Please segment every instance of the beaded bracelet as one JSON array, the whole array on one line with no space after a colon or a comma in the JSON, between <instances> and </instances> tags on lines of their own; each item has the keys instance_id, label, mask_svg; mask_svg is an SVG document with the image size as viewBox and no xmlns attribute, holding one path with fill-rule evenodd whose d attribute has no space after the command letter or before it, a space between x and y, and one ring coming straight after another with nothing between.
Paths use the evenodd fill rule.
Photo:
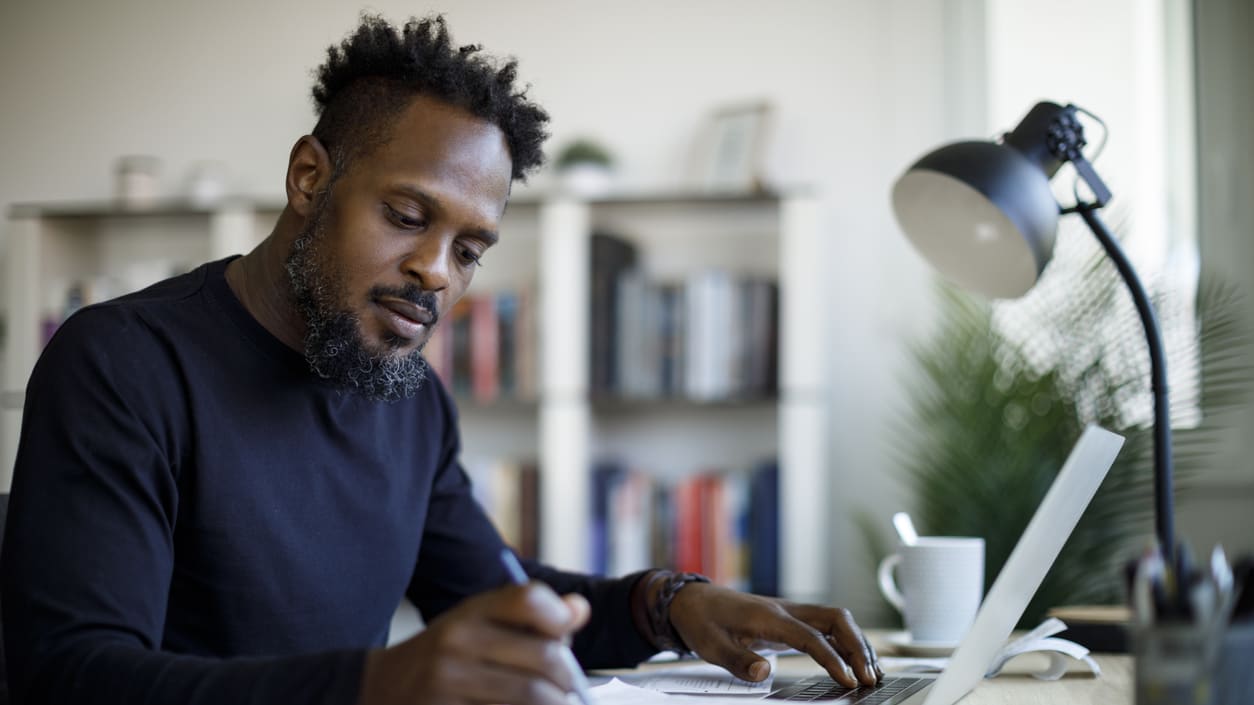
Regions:
<instances>
[{"instance_id":1,"label":"beaded bracelet","mask_svg":"<svg viewBox=\"0 0 1254 705\"><path fill-rule=\"evenodd\" d=\"M678 573L664 573L665 580L650 611L650 625L656 640L655 646L660 650L668 650L683 654L690 653L690 650L675 630L670 620L670 606L677 592L689 583L710 583L709 578L696 573L680 572Z\"/></svg>"}]
</instances>

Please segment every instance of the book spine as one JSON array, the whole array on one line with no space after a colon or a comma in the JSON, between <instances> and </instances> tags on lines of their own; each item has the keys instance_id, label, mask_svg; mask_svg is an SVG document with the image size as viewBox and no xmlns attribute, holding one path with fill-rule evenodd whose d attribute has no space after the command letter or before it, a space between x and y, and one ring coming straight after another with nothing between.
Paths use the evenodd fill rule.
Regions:
<instances>
[{"instance_id":1,"label":"book spine","mask_svg":"<svg viewBox=\"0 0 1254 705\"><path fill-rule=\"evenodd\" d=\"M519 319L518 310L519 298L516 292L501 292L496 295L497 335L497 355L496 366L498 378L498 396L506 398L517 398L518 394L517 360L520 341L517 328Z\"/></svg>"},{"instance_id":2,"label":"book spine","mask_svg":"<svg viewBox=\"0 0 1254 705\"><path fill-rule=\"evenodd\" d=\"M617 285L620 274L635 265L637 255L634 246L626 240L606 233L594 232L591 237L591 268L589 320L590 390L594 395L612 394L618 387L617 373L618 369L617 331L619 327Z\"/></svg>"},{"instance_id":3,"label":"book spine","mask_svg":"<svg viewBox=\"0 0 1254 705\"><path fill-rule=\"evenodd\" d=\"M464 396L470 394L472 377L471 364L471 302L464 297L450 309L447 323L451 340L451 374L449 379L450 387L455 395Z\"/></svg>"},{"instance_id":4,"label":"book spine","mask_svg":"<svg viewBox=\"0 0 1254 705\"><path fill-rule=\"evenodd\" d=\"M768 462L756 469L750 477L751 495L748 513L749 590L757 594L775 596L780 594L779 571L779 471L777 462Z\"/></svg>"},{"instance_id":5,"label":"book spine","mask_svg":"<svg viewBox=\"0 0 1254 705\"><path fill-rule=\"evenodd\" d=\"M680 571L695 572L702 572L704 567L702 557L702 521L700 479L695 476L680 481L676 487L675 508L676 513L675 546L675 568Z\"/></svg>"},{"instance_id":6,"label":"book spine","mask_svg":"<svg viewBox=\"0 0 1254 705\"><path fill-rule=\"evenodd\" d=\"M622 468L615 463L598 463L593 469L591 480L591 502L590 563L593 573L599 575L608 575L610 566L611 497L622 473Z\"/></svg>"},{"instance_id":7,"label":"book spine","mask_svg":"<svg viewBox=\"0 0 1254 705\"><path fill-rule=\"evenodd\" d=\"M495 298L490 296L481 296L471 299L471 341L470 345L472 390L473 396L477 402L486 403L494 401L498 397L499 383L499 326Z\"/></svg>"},{"instance_id":8,"label":"book spine","mask_svg":"<svg viewBox=\"0 0 1254 705\"><path fill-rule=\"evenodd\" d=\"M535 297L531 288L527 287L518 292L516 332L516 349L515 353L517 386L517 398L529 400L535 399L537 395L538 362L536 355L537 326L535 314Z\"/></svg>"},{"instance_id":9,"label":"book spine","mask_svg":"<svg viewBox=\"0 0 1254 705\"><path fill-rule=\"evenodd\" d=\"M538 465L532 461L522 464L520 475L519 504L520 519L519 542L517 547L522 557L537 560L540 556L540 519L541 515L540 494L541 490L540 485L541 475Z\"/></svg>"}]
</instances>

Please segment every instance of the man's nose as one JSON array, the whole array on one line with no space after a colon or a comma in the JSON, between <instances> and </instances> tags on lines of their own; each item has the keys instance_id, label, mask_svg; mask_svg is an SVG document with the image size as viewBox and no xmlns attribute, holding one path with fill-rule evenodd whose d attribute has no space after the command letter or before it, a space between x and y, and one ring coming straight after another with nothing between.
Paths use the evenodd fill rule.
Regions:
<instances>
[{"instance_id":1,"label":"man's nose","mask_svg":"<svg viewBox=\"0 0 1254 705\"><path fill-rule=\"evenodd\" d=\"M450 274L449 270L454 239L434 233L429 233L425 236L418 239L415 247L402 263L402 269L404 273L418 280L418 284L423 290L437 292L449 287Z\"/></svg>"}]
</instances>

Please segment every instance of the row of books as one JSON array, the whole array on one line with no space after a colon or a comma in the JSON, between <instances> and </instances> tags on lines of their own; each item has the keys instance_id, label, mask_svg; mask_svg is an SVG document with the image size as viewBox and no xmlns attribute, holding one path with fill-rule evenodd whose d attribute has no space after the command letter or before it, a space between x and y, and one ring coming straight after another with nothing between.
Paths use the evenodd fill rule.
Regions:
<instances>
[{"instance_id":1,"label":"row of books","mask_svg":"<svg viewBox=\"0 0 1254 705\"><path fill-rule=\"evenodd\" d=\"M592 481L592 568L595 573L616 576L656 566L705 574L718 583L764 595L779 595L779 466L771 460L747 472L708 472L669 483L611 461L594 466Z\"/></svg>"},{"instance_id":2,"label":"row of books","mask_svg":"<svg viewBox=\"0 0 1254 705\"><path fill-rule=\"evenodd\" d=\"M507 291L495 293L464 296L436 327L424 350L426 360L455 395L485 404L503 398L532 399L536 394L536 328L534 316L534 296L528 291Z\"/></svg>"},{"instance_id":3,"label":"row of books","mask_svg":"<svg viewBox=\"0 0 1254 705\"><path fill-rule=\"evenodd\" d=\"M668 482L612 462L598 463L591 472L591 572L603 575L618 576L653 567L702 573L718 583L764 595L779 595L779 466L771 460L745 472L707 472ZM507 543L528 559L540 556L540 473L535 462L507 459L466 461L474 495Z\"/></svg>"},{"instance_id":4,"label":"row of books","mask_svg":"<svg viewBox=\"0 0 1254 705\"><path fill-rule=\"evenodd\" d=\"M774 281L717 270L697 270L680 282L653 282L640 266L636 248L626 240L603 232L592 235L591 326L590 357L592 394L599 396L638 398L681 397L704 401L771 396L777 389L778 363L778 286Z\"/></svg>"}]
</instances>

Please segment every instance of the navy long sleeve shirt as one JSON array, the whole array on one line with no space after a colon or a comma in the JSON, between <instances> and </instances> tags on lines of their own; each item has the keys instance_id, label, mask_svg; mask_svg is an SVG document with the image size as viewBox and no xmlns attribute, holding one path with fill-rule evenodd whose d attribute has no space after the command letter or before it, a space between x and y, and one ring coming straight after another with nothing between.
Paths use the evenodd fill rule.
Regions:
<instances>
[{"instance_id":1,"label":"navy long sleeve shirt","mask_svg":"<svg viewBox=\"0 0 1254 705\"><path fill-rule=\"evenodd\" d=\"M406 595L429 621L463 598L508 582L498 557L503 542L473 498L460 464L455 408L437 380L430 378L412 400L379 403L337 390L311 372L302 357L270 334L244 309L225 281L226 261L218 261L129 296L85 309L64 323L39 360L28 387L3 553L3 626L11 690L16 703L354 703L367 648L384 645L393 610ZM593 603L592 622L575 638L575 652L586 667L632 665L653 653L632 625L628 602L632 581L575 576L532 564L528 571L561 592L580 591Z\"/></svg>"}]
</instances>

